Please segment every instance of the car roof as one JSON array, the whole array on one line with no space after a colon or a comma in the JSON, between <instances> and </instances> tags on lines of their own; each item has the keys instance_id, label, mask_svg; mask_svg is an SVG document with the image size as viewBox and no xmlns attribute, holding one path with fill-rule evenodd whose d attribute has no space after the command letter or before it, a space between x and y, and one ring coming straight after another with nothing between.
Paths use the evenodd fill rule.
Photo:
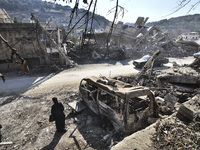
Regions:
<instances>
[{"instance_id":1,"label":"car roof","mask_svg":"<svg viewBox=\"0 0 200 150\"><path fill-rule=\"evenodd\" d=\"M152 56L148 55L145 55L140 59L145 58L150 58Z\"/></svg>"},{"instance_id":2,"label":"car roof","mask_svg":"<svg viewBox=\"0 0 200 150\"><path fill-rule=\"evenodd\" d=\"M152 56L148 55L144 55L144 56L138 59L134 60L134 62L145 62Z\"/></svg>"}]
</instances>

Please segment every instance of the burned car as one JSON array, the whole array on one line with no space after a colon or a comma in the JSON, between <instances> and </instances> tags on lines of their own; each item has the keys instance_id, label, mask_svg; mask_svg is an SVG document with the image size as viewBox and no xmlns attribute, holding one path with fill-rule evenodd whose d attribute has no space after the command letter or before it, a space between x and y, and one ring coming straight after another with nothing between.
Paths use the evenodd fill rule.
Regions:
<instances>
[{"instance_id":1,"label":"burned car","mask_svg":"<svg viewBox=\"0 0 200 150\"><path fill-rule=\"evenodd\" d=\"M139 59L133 60L133 65L137 68L143 68L143 67L145 64L151 57L150 55L147 55L143 56L143 57ZM163 65L164 64L169 62L169 59L162 57L164 58L158 57L157 57L154 62L154 65L152 66L157 67L162 67Z\"/></svg>"},{"instance_id":2,"label":"burned car","mask_svg":"<svg viewBox=\"0 0 200 150\"><path fill-rule=\"evenodd\" d=\"M149 88L141 86L134 86L130 84L117 80L103 77L98 77L92 76L87 78L83 78L80 83L79 90L81 96L87 105L92 111L98 115L106 117L110 120L116 132L121 132L127 134L132 133L149 125L152 120L158 119L158 106L155 100L154 94L152 92Z\"/></svg>"}]
</instances>

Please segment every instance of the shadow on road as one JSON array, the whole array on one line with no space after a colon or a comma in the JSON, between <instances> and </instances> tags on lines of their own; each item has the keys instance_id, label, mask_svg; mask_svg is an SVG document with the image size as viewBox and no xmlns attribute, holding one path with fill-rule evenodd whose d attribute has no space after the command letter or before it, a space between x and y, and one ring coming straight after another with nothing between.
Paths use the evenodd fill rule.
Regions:
<instances>
[{"instance_id":1,"label":"shadow on road","mask_svg":"<svg viewBox=\"0 0 200 150\"><path fill-rule=\"evenodd\" d=\"M14 100L16 100L19 96L20 98L22 94L29 90L34 88L38 86L44 82L55 76L55 75L59 73L59 72L55 73L52 73L48 75L42 76L28 76L12 77L8 77L4 83L0 84L0 96L6 98L1 99L0 104L0 106L2 106L6 104L10 103ZM8 96L10 97L5 97Z\"/></svg>"},{"instance_id":2,"label":"shadow on road","mask_svg":"<svg viewBox=\"0 0 200 150\"><path fill-rule=\"evenodd\" d=\"M81 148L77 139L76 140L76 136L73 135L76 130L77 130L78 126L77 126L70 135L69 138L73 138L75 143L78 150L81 150Z\"/></svg>"},{"instance_id":3,"label":"shadow on road","mask_svg":"<svg viewBox=\"0 0 200 150\"><path fill-rule=\"evenodd\" d=\"M65 133L66 132L60 132L62 133L56 132L55 132L53 140L50 142L50 144L42 148L41 150L53 150L56 146L61 138Z\"/></svg>"}]
</instances>

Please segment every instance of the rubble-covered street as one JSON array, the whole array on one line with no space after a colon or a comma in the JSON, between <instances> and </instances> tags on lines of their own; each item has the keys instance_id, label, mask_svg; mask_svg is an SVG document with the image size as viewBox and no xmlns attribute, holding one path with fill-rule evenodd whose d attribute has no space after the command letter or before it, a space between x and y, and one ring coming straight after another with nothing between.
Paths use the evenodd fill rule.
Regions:
<instances>
[{"instance_id":1,"label":"rubble-covered street","mask_svg":"<svg viewBox=\"0 0 200 150\"><path fill-rule=\"evenodd\" d=\"M74 113L68 104L72 102L81 100L79 93L78 95L79 78L83 78L79 75L80 71L89 75L97 75L101 73L107 76L111 73L113 77L131 84L134 80L138 70L134 71L132 61L123 66L118 61L117 65L108 64L84 65L79 68L79 66L67 71L62 71L51 78L47 76L44 82L39 83L32 87L26 88L22 91L18 91L17 86L10 94L9 90L5 93L5 89L9 87L9 82L12 78L8 78L7 83L2 83L4 89L1 95L1 120L3 128L2 133L3 137L3 141L13 141L12 145L1 146L2 149L61 149L65 148L72 149L103 149L110 149L112 145L116 145L116 147L122 143L116 144L125 137L121 135L114 135L113 127L109 121L99 117L86 107L83 111ZM197 76L200 74L189 67L172 67L173 57L168 64L172 68L166 69L168 67L159 68L155 68L154 74L153 78L148 79L145 86L151 87L155 94L157 101L160 106L160 119L168 117L179 109L180 103L184 103L186 101L190 101L199 91L199 84L191 84L182 84L165 82L164 88L158 87L154 77L161 75L168 74L172 75L177 74L185 75L190 73L190 76ZM50 112L50 108L52 104L51 97L57 96L59 100L61 100L65 107L66 121L66 128L68 129L66 133L61 134L54 132L56 131L54 123L49 122L48 119ZM177 59L177 65L187 64L193 62L194 58L190 57L187 59ZM199 140L198 131L198 122L191 123L197 125L195 128L196 140ZM126 68L126 73L125 71L120 76L117 71L117 66L120 68ZM68 77L72 81L72 75L74 79L73 83L70 83L66 80L59 81L59 79ZM195 103L190 105L189 109L195 105L199 108L198 99ZM88 71L95 66L99 68L92 72ZM194 113L194 116L198 111L198 109L195 110L191 109ZM181 125L177 125L177 128L183 127ZM156 130L160 131L161 126ZM167 142L161 138L162 142ZM143 144L148 146L148 142ZM133 68L129 71L128 67ZM193 119L197 119L195 115ZM167 96L171 98L166 99ZM105 69L103 73L102 69ZM14 82L18 82L19 79ZM156 138L159 135L155 135ZM170 122L169 125L173 123ZM156 145L160 147L161 145Z\"/></svg>"},{"instance_id":2,"label":"rubble-covered street","mask_svg":"<svg viewBox=\"0 0 200 150\"><path fill-rule=\"evenodd\" d=\"M54 4L50 2L42 1L43 6L39 9L35 7L28 18L22 18L27 22L18 22L16 17L13 21L4 8L0 8L0 117L0 138L0 150L122 150L176 149L180 150L189 149L200 149L200 34L198 30L164 28L164 26L157 26L147 22L150 17L138 17L133 25L117 21L118 8L125 10L117 3L113 10L115 14L113 22L95 14L96 2L83 0L83 3L88 5L88 9L78 13L78 7L79 1L77 1L73 9L57 5L55 0ZM63 13L63 18L58 24L58 15L61 19ZM4 5L9 9L9 3ZM95 7L92 14L91 7ZM10 10L11 15L16 14ZM42 21L40 14L44 17ZM92 23L98 20L97 24ZM80 17L75 18L75 14Z\"/></svg>"}]
</instances>

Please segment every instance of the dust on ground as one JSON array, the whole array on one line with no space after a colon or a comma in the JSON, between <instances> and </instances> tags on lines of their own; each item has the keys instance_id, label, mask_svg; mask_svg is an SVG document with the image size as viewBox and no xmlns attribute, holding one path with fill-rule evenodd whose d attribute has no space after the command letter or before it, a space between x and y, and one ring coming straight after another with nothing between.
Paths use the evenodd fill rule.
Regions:
<instances>
[{"instance_id":1,"label":"dust on ground","mask_svg":"<svg viewBox=\"0 0 200 150\"><path fill-rule=\"evenodd\" d=\"M105 144L106 140L104 137L112 132L113 128L106 120L102 121L105 118L100 118L88 109L83 110L79 113L73 113L72 109L68 105L69 102L76 101L81 101L78 92L78 87L81 79L86 76L93 75L101 75L110 76L119 74L123 70L127 70L126 72L130 73L130 71L133 67L130 60L127 61L96 64L91 64L79 65L75 68L56 70L56 69L48 74L38 74L40 69L36 70L36 73L30 74L30 76L23 76L17 72L15 73L5 74L6 82L1 84L0 113L1 116L0 121L3 127L2 132L3 137L2 141L12 141L13 145L1 146L0 149L19 149L23 150L42 149L83 149L107 149L109 145ZM53 103L51 99L55 96L62 102L65 108L67 133L57 133L54 122L49 122L49 118L51 107Z\"/></svg>"},{"instance_id":2,"label":"dust on ground","mask_svg":"<svg viewBox=\"0 0 200 150\"><path fill-rule=\"evenodd\" d=\"M74 68L70 70L72 74L68 74L68 76L65 76L67 74L61 73L55 73L59 76L51 76L51 75L39 84L37 84L29 89L23 90L17 90L13 93L8 91L9 94L4 93L6 92L1 93L0 104L0 111L1 119L0 121L3 127L2 129L3 141L12 141L13 145L1 146L0 149L6 149L10 150L17 149L25 150L27 149L31 150L40 149L55 149L59 150L66 149L110 149L110 143L105 143L109 141L107 141L107 136L113 132L112 125L104 118L100 118L88 109L82 110L84 111L78 113L74 113L68 105L67 103L77 100L78 102L80 99L78 92L78 86L79 82L82 77L80 74L75 74L78 72L84 76L84 69L79 66L78 69ZM51 100L55 96L62 102L65 108L66 119L66 123L67 133L57 133L54 123L50 122L49 121L50 110L53 103ZM62 75L66 77L77 77L76 80L69 82L65 81L61 82ZM94 69L94 65L100 67L98 64L89 66L91 73ZM99 71L104 74L103 70L106 68L101 68ZM110 71L110 67L116 65L106 65ZM109 75L109 71L107 69L106 73ZM119 68L114 68L114 70L119 70ZM132 65L128 67L133 69ZM48 80L54 78L54 81ZM124 137L118 137L120 140ZM126 71L130 73L130 69ZM35 76L32 76L33 77L35 80ZM95 72L98 74L100 72ZM66 70L67 73L69 70Z\"/></svg>"}]
</instances>

